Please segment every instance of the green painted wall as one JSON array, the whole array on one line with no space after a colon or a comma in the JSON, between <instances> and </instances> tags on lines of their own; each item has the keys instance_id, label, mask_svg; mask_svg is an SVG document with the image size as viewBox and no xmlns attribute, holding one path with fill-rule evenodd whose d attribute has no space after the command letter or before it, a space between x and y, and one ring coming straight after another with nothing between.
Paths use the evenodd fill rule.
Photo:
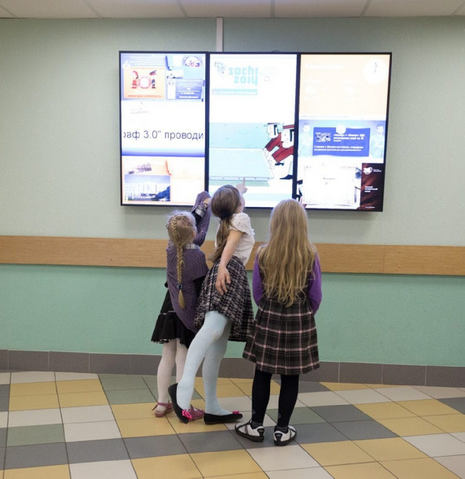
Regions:
<instances>
[{"instance_id":1,"label":"green painted wall","mask_svg":"<svg viewBox=\"0 0 465 479\"><path fill-rule=\"evenodd\" d=\"M0 349L113 353L161 354L161 347L150 342L154 321L164 297L164 271L160 269L65 267L0 265L0 288L1 320ZM323 278L324 299L317 320L321 357L324 361L365 362L396 364L465 366L463 342L465 331L463 316L465 308L465 277L435 277L325 274ZM240 357L244 345L240 343L230 343L227 357Z\"/></svg>"},{"instance_id":2,"label":"green painted wall","mask_svg":"<svg viewBox=\"0 0 465 479\"><path fill-rule=\"evenodd\" d=\"M0 235L35 235L131 238L165 238L164 220L169 209L119 206L118 50L216 50L216 19L169 20L4 20L0 21ZM310 234L315 242L375 244L420 244L465 246L465 197L463 190L465 147L462 130L465 123L465 96L462 89L465 76L465 18L364 19L227 19L224 23L225 51L392 51L393 57L385 205L384 213L336 212L310 212ZM159 354L160 348L148 339L163 295L164 270L139 269L0 265L0 349L43 350ZM317 317L322 360L346 361L465 366L464 278L325 274L324 283L325 300ZM268 211L250 210L258 241L267 240ZM227 356L240 357L241 345L231 344ZM208 237L214 237L214 221Z\"/></svg>"}]
</instances>

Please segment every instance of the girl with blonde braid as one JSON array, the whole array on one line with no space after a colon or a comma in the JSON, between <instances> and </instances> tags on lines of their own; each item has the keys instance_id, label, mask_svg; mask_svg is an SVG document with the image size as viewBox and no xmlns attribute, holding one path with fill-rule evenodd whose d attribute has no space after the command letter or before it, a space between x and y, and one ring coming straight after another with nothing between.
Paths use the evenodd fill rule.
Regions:
<instances>
[{"instance_id":1,"label":"girl with blonde braid","mask_svg":"<svg viewBox=\"0 0 465 479\"><path fill-rule=\"evenodd\" d=\"M163 344L162 354L157 374L158 402L154 408L155 416L160 417L171 411L173 407L169 400L168 389L171 379L172 370L176 365L176 376L179 380L183 373L187 350L195 335L194 318L198 296L205 276L208 270L204 254L199 247L204 241L210 220L211 212L209 207L210 195L206 192L202 192L198 196L191 213L180 211L175 212L169 217L166 225L170 241L167 250L167 283L168 291L158 317L151 341ZM194 420L203 417L203 411L190 407L189 410Z\"/></svg>"}]
</instances>

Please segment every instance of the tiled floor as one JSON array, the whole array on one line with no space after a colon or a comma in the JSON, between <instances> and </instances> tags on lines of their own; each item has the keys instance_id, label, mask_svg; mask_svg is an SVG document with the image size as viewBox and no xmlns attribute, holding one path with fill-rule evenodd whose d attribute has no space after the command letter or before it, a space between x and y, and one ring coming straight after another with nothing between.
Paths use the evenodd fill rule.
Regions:
<instances>
[{"instance_id":1,"label":"tiled floor","mask_svg":"<svg viewBox=\"0 0 465 479\"><path fill-rule=\"evenodd\" d=\"M298 431L297 442L279 449L272 444L272 431L277 415L277 395L280 385L274 382L266 423L266 440L262 443L250 442L236 435L232 425L207 426L201 421L182 425L173 414L163 418L155 418L151 411L156 395L156 378L152 376L101 375L45 372L0 372L0 479L143 479L156 478L289 479L388 479L430 479L465 478L465 388L394 386L302 382L298 401L292 420ZM246 419L250 414L251 380L221 378L217 388L223 407L244 411ZM203 406L201 380L197 381L194 405Z\"/></svg>"}]
</instances>

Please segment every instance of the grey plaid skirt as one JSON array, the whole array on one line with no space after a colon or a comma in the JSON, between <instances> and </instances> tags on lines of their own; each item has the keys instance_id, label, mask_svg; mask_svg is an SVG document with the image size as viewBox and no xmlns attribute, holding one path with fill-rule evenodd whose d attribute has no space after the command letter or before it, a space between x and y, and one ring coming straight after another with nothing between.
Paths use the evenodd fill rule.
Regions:
<instances>
[{"instance_id":1,"label":"grey plaid skirt","mask_svg":"<svg viewBox=\"0 0 465 479\"><path fill-rule=\"evenodd\" d=\"M275 300L264 297L260 302L256 316L254 328L249 336L243 353L243 357L255 363L259 370L275 374L293 375L305 373L319 367L319 358L315 320L307 299L303 297L288 308Z\"/></svg>"},{"instance_id":2,"label":"grey plaid skirt","mask_svg":"<svg viewBox=\"0 0 465 479\"><path fill-rule=\"evenodd\" d=\"M233 256L227 266L231 278L231 282L227 287L227 292L221 296L216 290L215 285L218 269L219 261L215 262L213 266L207 274L203 283L199 298L194 321L196 328L200 329L204 322L205 314L209 311L217 311L232 321L232 325L229 340L245 342L252 328L253 320L253 313L251 295L246 272L243 264L237 257Z\"/></svg>"}]
</instances>

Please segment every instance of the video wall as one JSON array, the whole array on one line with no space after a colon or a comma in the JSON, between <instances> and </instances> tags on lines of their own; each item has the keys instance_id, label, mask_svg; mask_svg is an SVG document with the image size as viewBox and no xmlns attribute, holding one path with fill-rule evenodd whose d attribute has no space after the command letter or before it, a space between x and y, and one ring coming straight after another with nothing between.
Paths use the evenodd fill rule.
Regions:
<instances>
[{"instance_id":1,"label":"video wall","mask_svg":"<svg viewBox=\"0 0 465 479\"><path fill-rule=\"evenodd\" d=\"M192 205L198 191L206 189L212 193L222 184L245 183L247 188L246 203L248 207L272 207L282 199L294 197L310 209L383 211L383 201L391 53L338 54L292 53L120 52L121 197L123 205Z\"/></svg>"}]
</instances>

